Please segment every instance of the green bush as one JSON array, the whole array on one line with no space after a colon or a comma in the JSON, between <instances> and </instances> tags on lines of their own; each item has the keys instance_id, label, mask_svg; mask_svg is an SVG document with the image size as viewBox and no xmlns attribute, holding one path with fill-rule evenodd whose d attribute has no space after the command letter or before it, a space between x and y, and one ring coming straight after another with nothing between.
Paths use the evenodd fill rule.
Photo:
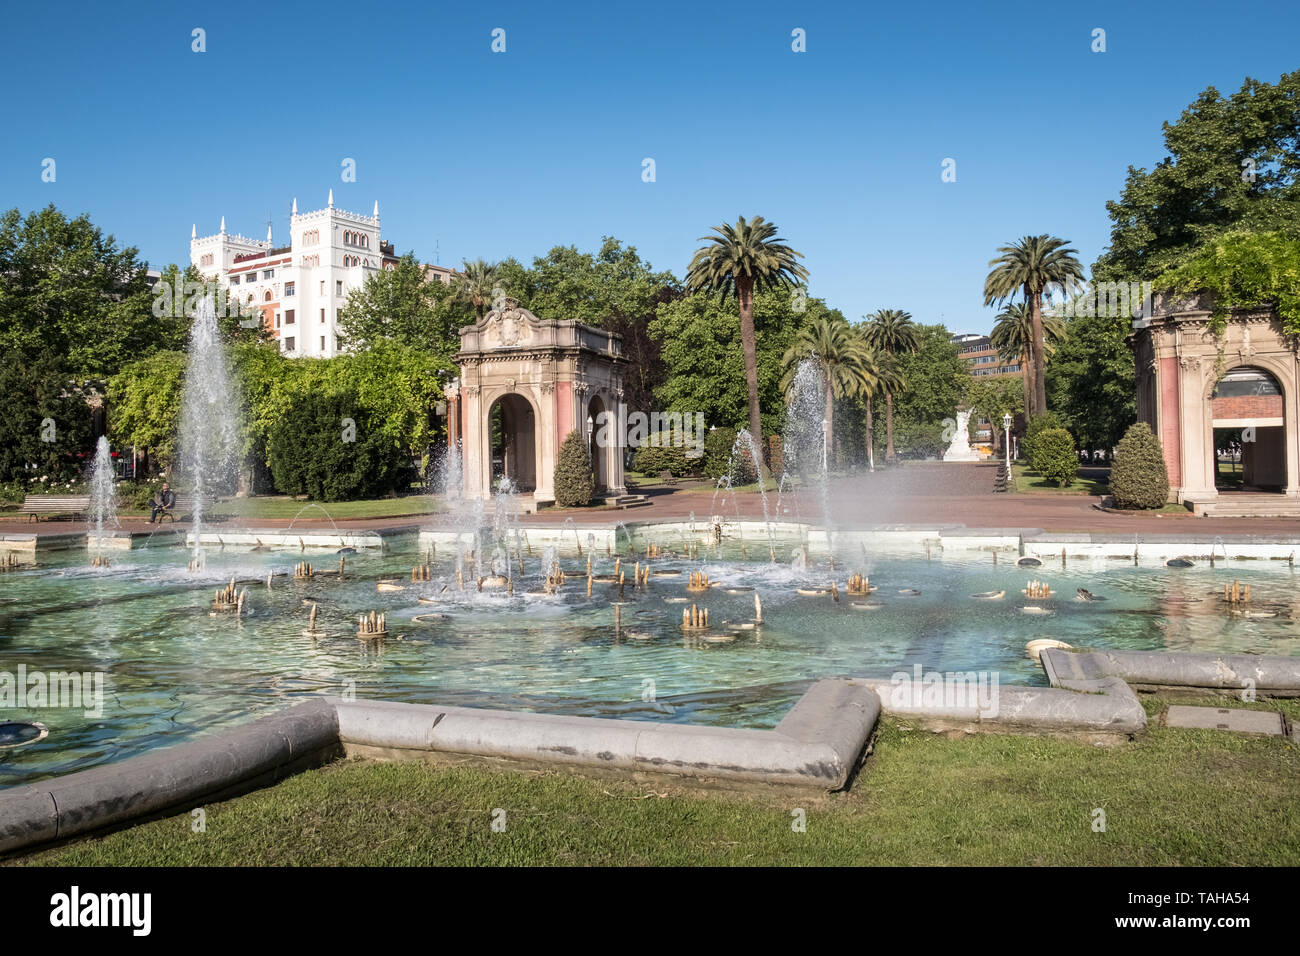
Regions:
<instances>
[{"instance_id":1,"label":"green bush","mask_svg":"<svg viewBox=\"0 0 1300 956\"><path fill-rule=\"evenodd\" d=\"M1078 455L1073 437L1067 430L1060 428L1041 429L1036 437L1035 446L1036 469L1048 480L1057 482L1059 487L1066 487L1074 480L1077 474L1079 463Z\"/></svg>"},{"instance_id":2,"label":"green bush","mask_svg":"<svg viewBox=\"0 0 1300 956\"><path fill-rule=\"evenodd\" d=\"M752 452L748 446L743 447L733 462L732 457L737 435L736 430L729 428L717 428L708 432L705 443L702 473L706 476L715 480L729 474L733 486L752 484L757 481L757 472L754 464Z\"/></svg>"},{"instance_id":3,"label":"green bush","mask_svg":"<svg viewBox=\"0 0 1300 956\"><path fill-rule=\"evenodd\" d=\"M691 473L699 466L700 458L689 458L686 453L689 450L680 444L674 444L682 440L671 432L661 432L648 436L644 444L638 448L633 457L633 469L645 475L656 476L667 469L674 477L681 477Z\"/></svg>"},{"instance_id":4,"label":"green bush","mask_svg":"<svg viewBox=\"0 0 1300 956\"><path fill-rule=\"evenodd\" d=\"M595 486L588 446L579 429L570 432L560 446L554 472L555 504L560 507L576 507L589 505L595 490Z\"/></svg>"},{"instance_id":5,"label":"green bush","mask_svg":"<svg viewBox=\"0 0 1300 956\"><path fill-rule=\"evenodd\" d=\"M1056 412L1047 412L1032 419L1026 429L1026 433L1022 443L1022 449L1026 463L1032 469L1042 474L1044 470L1036 457L1037 437L1043 432L1050 429L1065 429L1065 424Z\"/></svg>"},{"instance_id":6,"label":"green bush","mask_svg":"<svg viewBox=\"0 0 1300 956\"><path fill-rule=\"evenodd\" d=\"M345 392L299 394L294 396L285 412L271 427L267 442L268 463L277 489L284 494L305 495L320 501L345 501L382 496L411 484L413 470L410 459L394 441L382 434L354 396Z\"/></svg>"},{"instance_id":7,"label":"green bush","mask_svg":"<svg viewBox=\"0 0 1300 956\"><path fill-rule=\"evenodd\" d=\"M1169 483L1161 444L1146 423L1140 422L1130 427L1117 446L1109 484L1115 507L1130 509L1154 509L1162 507L1167 503L1169 495Z\"/></svg>"},{"instance_id":8,"label":"green bush","mask_svg":"<svg viewBox=\"0 0 1300 956\"><path fill-rule=\"evenodd\" d=\"M944 437L944 427L942 423L916 422L895 421L894 442L896 453L902 458L917 459L941 457L950 443ZM884 460L884 452L885 446L883 425L876 428L878 441L876 461L878 467Z\"/></svg>"}]
</instances>

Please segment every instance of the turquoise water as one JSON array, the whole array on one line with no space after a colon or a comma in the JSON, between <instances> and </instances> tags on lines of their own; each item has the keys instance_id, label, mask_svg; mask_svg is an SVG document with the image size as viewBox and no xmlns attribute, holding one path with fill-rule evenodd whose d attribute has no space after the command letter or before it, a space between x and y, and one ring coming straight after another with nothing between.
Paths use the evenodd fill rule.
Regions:
<instances>
[{"instance_id":1,"label":"turquoise water","mask_svg":"<svg viewBox=\"0 0 1300 956\"><path fill-rule=\"evenodd\" d=\"M458 592L449 562L435 563L432 582L409 583L410 568L419 558L411 551L348 555L347 574L294 582L291 569L303 558L328 571L338 567L331 553L209 551L205 573L186 572L187 551L171 548L116 553L107 569L90 568L84 552L45 557L38 568L0 575L0 672L104 671L106 687L103 716L89 718L79 709L0 709L0 720L40 720L51 732L39 742L0 752L0 787L93 766L246 720L310 696L354 692L358 697L752 727L772 727L811 680L830 675L887 676L903 669L994 671L1003 684L1046 684L1039 666L1024 655L1027 641L1045 636L1088 647L1300 654L1294 574L1286 565L1259 561L1181 570L1082 563L1027 569L979 558L840 557L834 574L824 565L806 570L739 560L659 558L653 568L682 571L679 577L653 577L645 592L627 586L615 622L617 589L597 581L591 599L585 595L585 558L562 558L569 581L557 595L525 594L541 588L541 558L525 556L526 573L514 598L499 592ZM717 586L689 600L710 609L713 635L738 634L729 644L684 638L680 625L687 572L704 569ZM879 609L857 609L849 596L799 596L795 587L843 584L851 571L869 573ZM1253 586L1255 607L1277 616L1249 618L1225 613L1218 596L1233 578ZM212 593L234 574L248 591L247 615L210 614ZM386 611L390 636L381 644L360 643L355 636L357 613ZM738 631L723 622L753 620L753 592L727 593L727 587L756 588L764 603L762 628ZM1031 577L1049 582L1059 597L1031 603L1019 593ZM319 637L304 636L310 601L318 604ZM1107 599L1094 604L1072 600L1079 586ZM598 575L612 572L614 559L601 554L592 565ZM972 593L1006 589L1001 601L974 601ZM380 579L395 579L405 590L379 593ZM1025 604L1045 605L1047 615L1026 615ZM446 620L414 621L421 614L447 615Z\"/></svg>"}]
</instances>

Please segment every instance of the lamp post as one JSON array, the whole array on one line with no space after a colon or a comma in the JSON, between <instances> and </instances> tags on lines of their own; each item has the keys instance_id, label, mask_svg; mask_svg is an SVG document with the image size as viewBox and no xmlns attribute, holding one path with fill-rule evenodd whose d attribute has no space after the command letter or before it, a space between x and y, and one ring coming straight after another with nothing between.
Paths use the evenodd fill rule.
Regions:
<instances>
[{"instance_id":1,"label":"lamp post","mask_svg":"<svg viewBox=\"0 0 1300 956\"><path fill-rule=\"evenodd\" d=\"M1012 422L1012 416L1008 413L1004 413L1002 421L1004 428L1004 441L1006 461L1006 468L1008 480L1011 474L1010 453L1010 439L1009 432Z\"/></svg>"}]
</instances>

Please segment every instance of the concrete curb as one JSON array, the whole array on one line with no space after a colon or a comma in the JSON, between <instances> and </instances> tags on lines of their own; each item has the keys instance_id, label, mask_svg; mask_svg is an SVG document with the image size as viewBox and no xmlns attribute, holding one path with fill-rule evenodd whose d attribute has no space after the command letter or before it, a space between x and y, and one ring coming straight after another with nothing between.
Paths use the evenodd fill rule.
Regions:
<instances>
[{"instance_id":1,"label":"concrete curb","mask_svg":"<svg viewBox=\"0 0 1300 956\"><path fill-rule=\"evenodd\" d=\"M1153 651L1114 651L1080 652L1051 648L1042 651L1040 659L1052 687L1083 689L1100 680L1113 676L1140 689L1195 689L1240 692L1248 687L1258 694L1283 697L1300 696L1300 658L1243 654L1176 653Z\"/></svg>"},{"instance_id":2,"label":"concrete curb","mask_svg":"<svg viewBox=\"0 0 1300 956\"><path fill-rule=\"evenodd\" d=\"M869 687L879 696L884 714L910 718L928 729L1004 733L1024 733L1096 738L1100 735L1127 736L1143 733L1148 725L1145 711L1134 693L1123 680L1110 676L1069 690L1049 688L998 687L990 706L967 700L948 702L931 700L942 695L942 689L916 681L896 681L881 679L859 679L854 682Z\"/></svg>"},{"instance_id":3,"label":"concrete curb","mask_svg":"<svg viewBox=\"0 0 1300 956\"><path fill-rule=\"evenodd\" d=\"M234 796L272 783L339 754L338 721L334 707L324 700L313 700L224 732L99 767L0 792L0 855L54 841Z\"/></svg>"},{"instance_id":4,"label":"concrete curb","mask_svg":"<svg viewBox=\"0 0 1300 956\"><path fill-rule=\"evenodd\" d=\"M823 680L812 686L775 730L766 731L387 702L337 700L340 739L348 752L424 751L503 758L530 763L561 764L801 786L835 791L846 784L880 715L880 702L874 692L849 680Z\"/></svg>"}]
</instances>

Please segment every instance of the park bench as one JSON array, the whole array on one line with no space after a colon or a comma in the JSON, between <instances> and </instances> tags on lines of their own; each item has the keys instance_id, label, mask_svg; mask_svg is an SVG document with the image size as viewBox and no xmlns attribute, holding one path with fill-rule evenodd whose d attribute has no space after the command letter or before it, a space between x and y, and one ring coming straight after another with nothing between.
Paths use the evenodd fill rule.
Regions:
<instances>
[{"instance_id":1,"label":"park bench","mask_svg":"<svg viewBox=\"0 0 1300 956\"><path fill-rule=\"evenodd\" d=\"M659 477L662 482L663 483L671 486L677 483L676 479L669 470L666 469L661 471Z\"/></svg>"},{"instance_id":2,"label":"park bench","mask_svg":"<svg viewBox=\"0 0 1300 956\"><path fill-rule=\"evenodd\" d=\"M165 519L169 519L174 523L178 516L191 515L197 496L177 494L171 508L160 511L157 518L160 523ZM214 498L204 497L205 510L210 509L215 502Z\"/></svg>"},{"instance_id":3,"label":"park bench","mask_svg":"<svg viewBox=\"0 0 1300 956\"><path fill-rule=\"evenodd\" d=\"M89 496L29 495L25 499L19 513L29 515L32 521L38 521L41 516L82 515L89 513L90 503Z\"/></svg>"}]
</instances>

